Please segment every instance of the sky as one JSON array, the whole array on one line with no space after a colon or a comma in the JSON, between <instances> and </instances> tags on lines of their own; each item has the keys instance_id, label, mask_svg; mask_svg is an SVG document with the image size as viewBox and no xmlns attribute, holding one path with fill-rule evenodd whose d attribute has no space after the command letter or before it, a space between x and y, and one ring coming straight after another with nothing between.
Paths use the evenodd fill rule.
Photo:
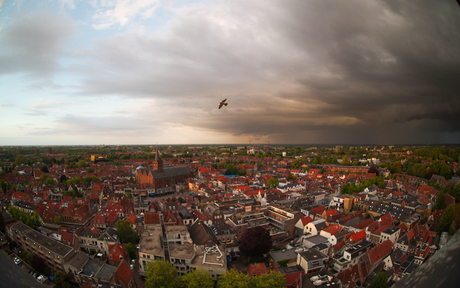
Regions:
<instances>
[{"instance_id":1,"label":"sky","mask_svg":"<svg viewBox=\"0 0 460 288\"><path fill-rule=\"evenodd\" d=\"M333 0L211 0L207 1L113 0L26 0L16 1L0 0L0 146L13 145L247 144L367 144L390 145L419 144L460 144L460 7L455 0L421 1ZM219 102L226 98L229 105L218 110Z\"/></svg>"}]
</instances>

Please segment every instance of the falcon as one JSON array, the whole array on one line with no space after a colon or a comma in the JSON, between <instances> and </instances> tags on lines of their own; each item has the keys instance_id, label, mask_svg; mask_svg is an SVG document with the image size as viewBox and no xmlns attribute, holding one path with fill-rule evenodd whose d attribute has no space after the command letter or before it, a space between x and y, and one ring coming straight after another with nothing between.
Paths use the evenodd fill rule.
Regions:
<instances>
[{"instance_id":1,"label":"falcon","mask_svg":"<svg viewBox=\"0 0 460 288\"><path fill-rule=\"evenodd\" d=\"M226 106L229 104L227 103L226 102L227 99L225 99L221 101L219 105L219 109L221 109L222 106Z\"/></svg>"}]
</instances>

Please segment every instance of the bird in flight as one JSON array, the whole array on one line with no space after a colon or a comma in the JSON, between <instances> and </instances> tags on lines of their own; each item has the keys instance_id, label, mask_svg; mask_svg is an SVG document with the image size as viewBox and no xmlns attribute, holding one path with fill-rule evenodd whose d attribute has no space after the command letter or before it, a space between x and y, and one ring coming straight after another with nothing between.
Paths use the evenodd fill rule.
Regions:
<instances>
[{"instance_id":1,"label":"bird in flight","mask_svg":"<svg viewBox=\"0 0 460 288\"><path fill-rule=\"evenodd\" d=\"M227 99L225 99L221 101L219 105L219 109L221 109L221 107L225 105L226 106L229 104L227 103L226 102Z\"/></svg>"}]
</instances>

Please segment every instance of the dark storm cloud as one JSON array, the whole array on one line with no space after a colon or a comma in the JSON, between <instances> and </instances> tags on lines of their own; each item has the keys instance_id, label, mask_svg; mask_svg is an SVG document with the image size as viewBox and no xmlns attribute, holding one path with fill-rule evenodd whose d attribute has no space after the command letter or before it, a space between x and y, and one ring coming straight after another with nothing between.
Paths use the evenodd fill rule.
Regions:
<instances>
[{"instance_id":1,"label":"dark storm cloud","mask_svg":"<svg viewBox=\"0 0 460 288\"><path fill-rule=\"evenodd\" d=\"M69 20L65 18L60 18L47 13L37 13L35 14L29 14L19 18L15 19L13 23L0 32L0 74L23 73L28 76L36 78L49 78L59 67L58 58L64 53L64 44L74 30Z\"/></svg>"},{"instance_id":2,"label":"dark storm cloud","mask_svg":"<svg viewBox=\"0 0 460 288\"><path fill-rule=\"evenodd\" d=\"M233 1L227 6L197 6L179 12L162 33L145 34L129 32L99 42L91 64L105 69L89 69L82 94L114 94L137 98L161 98L171 103L171 111L164 111L165 122L186 125L231 133L236 136L256 137L282 143L420 143L459 142L460 125L458 121L460 81L460 10L454 1L440 1L412 2L394 1ZM229 97L229 106L222 110L216 110L217 101Z\"/></svg>"}]
</instances>

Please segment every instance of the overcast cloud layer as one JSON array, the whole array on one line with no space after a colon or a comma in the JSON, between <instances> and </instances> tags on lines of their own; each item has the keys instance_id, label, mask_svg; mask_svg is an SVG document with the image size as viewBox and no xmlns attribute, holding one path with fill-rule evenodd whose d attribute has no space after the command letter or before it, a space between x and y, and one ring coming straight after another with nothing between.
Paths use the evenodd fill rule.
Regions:
<instances>
[{"instance_id":1,"label":"overcast cloud layer","mask_svg":"<svg viewBox=\"0 0 460 288\"><path fill-rule=\"evenodd\" d=\"M360 144L431 144L460 142L460 98L460 8L455 1L347 1L209 1L191 3L187 1L88 1L0 1L0 42L0 145L121 144L135 144L251 143ZM229 105L218 110L218 103L226 97Z\"/></svg>"}]
</instances>

